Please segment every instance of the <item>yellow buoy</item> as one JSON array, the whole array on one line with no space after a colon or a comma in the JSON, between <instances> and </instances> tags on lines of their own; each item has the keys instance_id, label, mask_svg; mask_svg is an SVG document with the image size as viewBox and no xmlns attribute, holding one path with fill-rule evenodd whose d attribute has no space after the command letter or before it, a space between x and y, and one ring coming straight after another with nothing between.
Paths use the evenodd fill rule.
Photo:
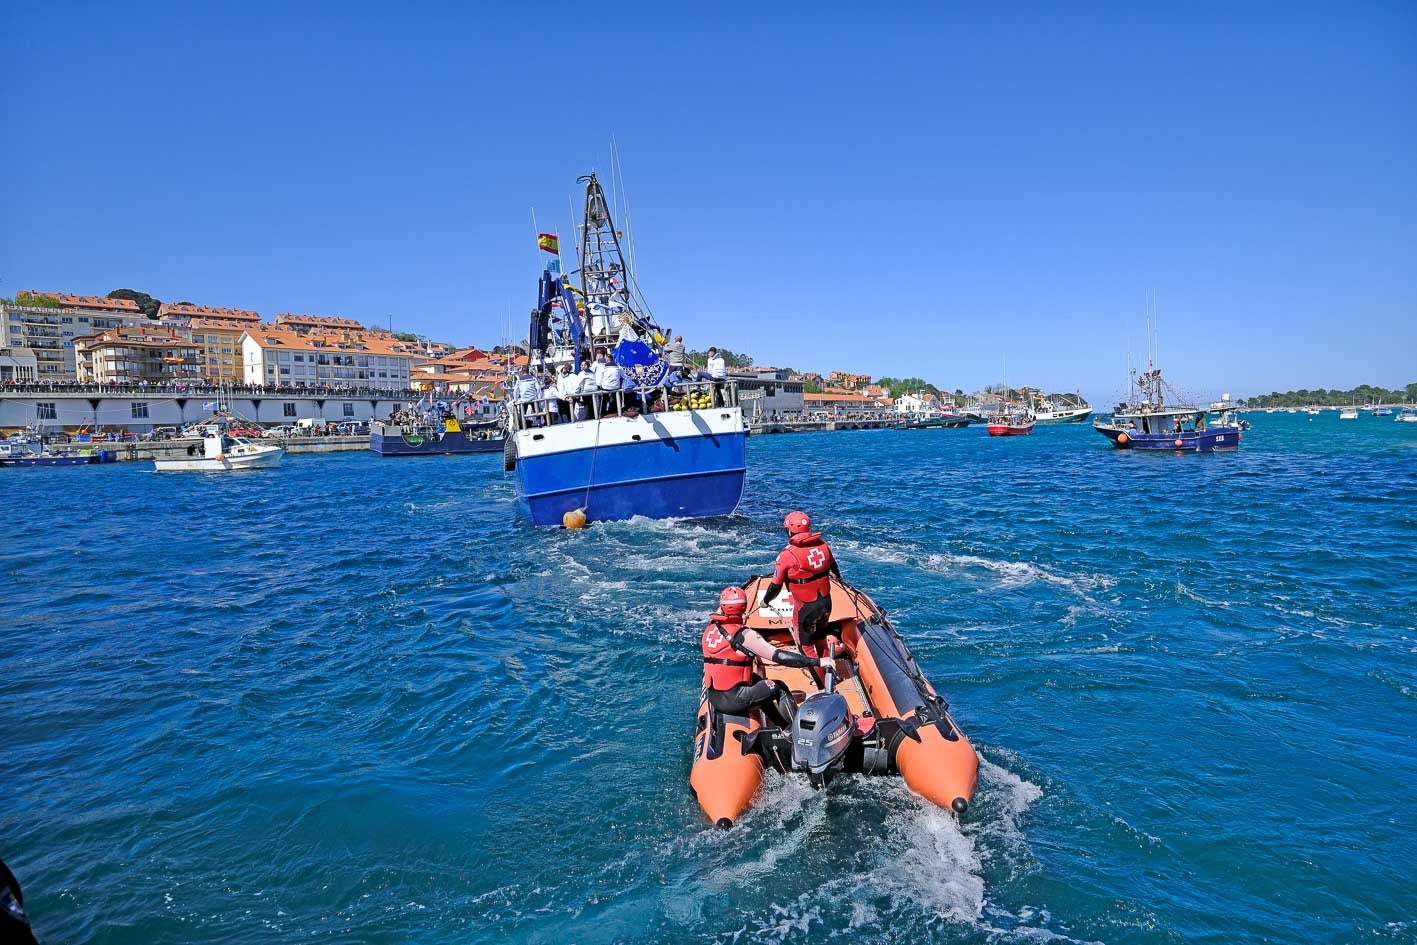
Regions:
<instances>
[{"instance_id":1,"label":"yellow buoy","mask_svg":"<svg viewBox=\"0 0 1417 945\"><path fill-rule=\"evenodd\" d=\"M563 515L563 527L570 529L583 529L587 523L587 517L585 511L581 509L574 509L567 512Z\"/></svg>"}]
</instances>

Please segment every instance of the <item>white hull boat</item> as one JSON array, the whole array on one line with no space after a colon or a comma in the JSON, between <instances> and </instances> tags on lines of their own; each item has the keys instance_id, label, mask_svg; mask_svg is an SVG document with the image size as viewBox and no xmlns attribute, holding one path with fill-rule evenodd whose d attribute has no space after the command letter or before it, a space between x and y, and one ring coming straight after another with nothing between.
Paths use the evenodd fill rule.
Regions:
<instances>
[{"instance_id":1,"label":"white hull boat","mask_svg":"<svg viewBox=\"0 0 1417 945\"><path fill-rule=\"evenodd\" d=\"M154 459L156 471L180 472L185 471L211 471L216 472L277 467L285 451L277 446L256 443L246 438L224 434L217 425L211 425L204 433L202 444L189 446L186 455Z\"/></svg>"}]
</instances>

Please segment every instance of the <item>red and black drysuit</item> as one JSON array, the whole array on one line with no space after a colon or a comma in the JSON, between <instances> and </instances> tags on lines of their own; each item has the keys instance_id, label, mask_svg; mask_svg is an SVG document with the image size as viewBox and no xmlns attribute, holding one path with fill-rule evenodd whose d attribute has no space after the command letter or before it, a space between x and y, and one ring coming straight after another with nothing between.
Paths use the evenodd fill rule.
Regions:
<instances>
[{"instance_id":1,"label":"red and black drysuit","mask_svg":"<svg viewBox=\"0 0 1417 945\"><path fill-rule=\"evenodd\" d=\"M841 581L840 569L828 545L817 531L791 535L788 545L778 556L772 581L763 598L764 606L770 604L786 585L793 601L793 623L800 646L805 650L828 634L831 608L830 579L833 575Z\"/></svg>"},{"instance_id":2,"label":"red and black drysuit","mask_svg":"<svg viewBox=\"0 0 1417 945\"><path fill-rule=\"evenodd\" d=\"M758 708L771 723L781 728L790 726L791 720L780 701L785 697L790 704L790 695L786 687L779 682L760 677L753 670L754 654L745 647L744 635L757 632L743 626L743 617L715 612L702 634L705 697L714 708L727 714L745 715L754 708ZM810 668L817 665L817 660L790 650L774 649L770 661L787 667ZM767 649L772 646L763 641Z\"/></svg>"}]
</instances>

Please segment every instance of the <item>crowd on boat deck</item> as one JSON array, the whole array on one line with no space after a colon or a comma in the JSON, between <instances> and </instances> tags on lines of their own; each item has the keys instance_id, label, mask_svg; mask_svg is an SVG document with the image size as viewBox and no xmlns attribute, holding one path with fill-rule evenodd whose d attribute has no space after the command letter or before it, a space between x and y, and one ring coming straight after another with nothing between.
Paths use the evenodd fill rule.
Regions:
<instances>
[{"instance_id":1,"label":"crowd on boat deck","mask_svg":"<svg viewBox=\"0 0 1417 945\"><path fill-rule=\"evenodd\" d=\"M1141 432L1162 434L1167 433L1204 432L1207 428L1206 411L1196 411L1194 418L1188 419L1181 415L1172 415L1169 426L1164 416L1146 416L1147 411L1144 406L1143 411ZM1128 431L1138 431L1137 421L1133 419L1128 421L1127 427Z\"/></svg>"},{"instance_id":2,"label":"crowd on boat deck","mask_svg":"<svg viewBox=\"0 0 1417 945\"><path fill-rule=\"evenodd\" d=\"M608 347L597 349L593 361L584 362L578 371L568 364L561 364L553 371L533 372L530 368L523 370L513 385L512 398L530 425L539 426L564 422L580 422L595 416L623 415L632 416L642 412L658 412L673 408L689 396L691 384L707 384L713 405L723 404L722 384L727 380L726 361L716 349L708 349L705 369L691 371L685 356L682 336L677 336L663 347L668 374L661 383L652 387L640 387L614 360ZM639 337L627 316L621 316L619 341L638 341Z\"/></svg>"}]
</instances>

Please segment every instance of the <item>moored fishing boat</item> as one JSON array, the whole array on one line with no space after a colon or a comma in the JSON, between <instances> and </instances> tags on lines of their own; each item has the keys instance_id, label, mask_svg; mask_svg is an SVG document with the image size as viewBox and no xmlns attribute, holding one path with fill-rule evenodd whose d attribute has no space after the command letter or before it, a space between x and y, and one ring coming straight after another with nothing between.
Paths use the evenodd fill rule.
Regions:
<instances>
[{"instance_id":1,"label":"moored fishing boat","mask_svg":"<svg viewBox=\"0 0 1417 945\"><path fill-rule=\"evenodd\" d=\"M1351 406L1340 409L1339 420L1357 420L1359 417L1358 408Z\"/></svg>"},{"instance_id":2,"label":"moored fishing boat","mask_svg":"<svg viewBox=\"0 0 1417 945\"><path fill-rule=\"evenodd\" d=\"M1404 406L1394 418L1394 422L1411 423L1417 423L1417 407L1409 406Z\"/></svg>"},{"instance_id":3,"label":"moored fishing boat","mask_svg":"<svg viewBox=\"0 0 1417 945\"><path fill-rule=\"evenodd\" d=\"M1088 419L1092 413L1091 405L1078 393L1059 393L1045 397L1039 389L1026 388L1023 392L1029 399L1029 406L1037 423L1047 424L1080 423Z\"/></svg>"},{"instance_id":4,"label":"moored fishing boat","mask_svg":"<svg viewBox=\"0 0 1417 945\"><path fill-rule=\"evenodd\" d=\"M1207 452L1237 450L1240 445L1242 429L1233 405L1217 409L1193 405L1168 405L1166 395L1169 386L1163 382L1159 368L1153 368L1135 379L1132 401L1118 405L1109 420L1095 419L1093 426L1117 448L1177 452Z\"/></svg>"},{"instance_id":5,"label":"moored fishing boat","mask_svg":"<svg viewBox=\"0 0 1417 945\"><path fill-rule=\"evenodd\" d=\"M1024 408L1011 407L996 414L986 422L988 435L992 437L1007 436L1021 436L1030 434L1033 430L1035 425L1035 418L1031 410Z\"/></svg>"},{"instance_id":6,"label":"moored fishing boat","mask_svg":"<svg viewBox=\"0 0 1417 945\"><path fill-rule=\"evenodd\" d=\"M153 459L157 471L233 471L277 467L285 451L278 446L255 443L245 437L228 434L218 422L205 427L201 444L188 445L184 455L180 453Z\"/></svg>"},{"instance_id":7,"label":"moored fishing boat","mask_svg":"<svg viewBox=\"0 0 1417 945\"><path fill-rule=\"evenodd\" d=\"M842 645L835 654L836 671L817 675L815 671L754 662L758 674L786 685L797 707L789 731L769 725L756 711L745 716L722 713L702 697L696 717L690 787L707 818L717 826L729 827L751 806L768 768L804 773L819 788L841 774L899 775L913 792L945 809L962 815L968 808L977 782L979 759L971 744L948 713L948 706L927 679L883 612L864 594L839 581L832 580L830 622L840 630ZM791 602L785 594L766 607L761 603L769 578L753 578L744 587L752 607L744 622L780 648L791 647Z\"/></svg>"},{"instance_id":8,"label":"moored fishing boat","mask_svg":"<svg viewBox=\"0 0 1417 945\"><path fill-rule=\"evenodd\" d=\"M112 462L116 460L116 451L90 448L60 452L53 451L45 444L22 440L0 442L0 466L25 467L60 466L77 466Z\"/></svg>"},{"instance_id":9,"label":"moored fishing boat","mask_svg":"<svg viewBox=\"0 0 1417 945\"><path fill-rule=\"evenodd\" d=\"M932 415L905 419L891 425L890 429L901 430L946 429L967 427L975 421L973 417L966 415Z\"/></svg>"},{"instance_id":10,"label":"moored fishing boat","mask_svg":"<svg viewBox=\"0 0 1417 945\"><path fill-rule=\"evenodd\" d=\"M383 457L404 456L453 455L480 453L498 453L504 450L505 427L501 419L478 423L465 423L452 415L441 417L431 417L392 422L375 421L370 426L370 450Z\"/></svg>"},{"instance_id":11,"label":"moored fishing boat","mask_svg":"<svg viewBox=\"0 0 1417 945\"><path fill-rule=\"evenodd\" d=\"M550 256L540 277L537 308L532 312L527 371L517 384L531 390L509 408L505 464L516 472L519 499L537 526L562 525L570 517L579 523L643 517L656 518L708 516L733 513L741 499L746 468L746 430L734 383L728 380L688 380L671 376L666 355L667 334L655 322L630 272L600 183L594 174L585 177L585 208L579 235L578 287L559 271L559 239L553 234L539 234L539 246ZM572 392L553 372L564 367L570 376L583 376L598 351L610 353L604 379L615 378L610 388L587 381Z\"/></svg>"}]
</instances>

